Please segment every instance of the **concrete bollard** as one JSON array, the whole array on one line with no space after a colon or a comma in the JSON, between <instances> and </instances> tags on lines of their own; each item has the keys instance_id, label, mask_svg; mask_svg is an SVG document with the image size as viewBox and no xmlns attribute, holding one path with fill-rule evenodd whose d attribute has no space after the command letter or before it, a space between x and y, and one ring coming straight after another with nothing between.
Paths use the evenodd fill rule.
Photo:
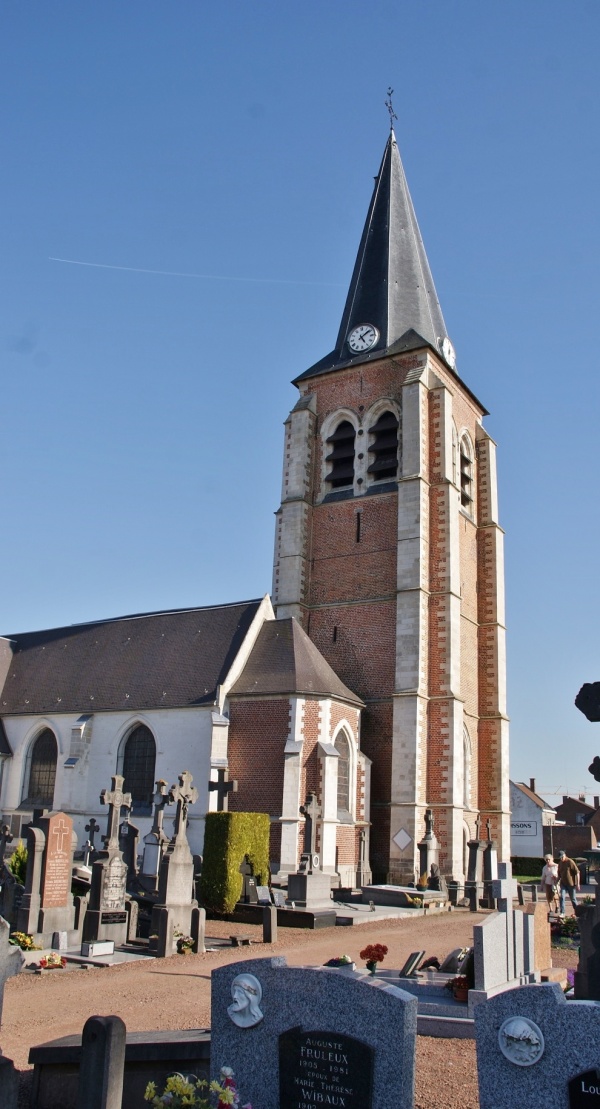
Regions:
<instances>
[{"instance_id":1,"label":"concrete bollard","mask_svg":"<svg viewBox=\"0 0 600 1109\"><path fill-rule=\"evenodd\" d=\"M195 906L192 910L191 917L191 935L195 942L195 948L197 953L205 953L206 949L205 944L206 911L204 908Z\"/></svg>"},{"instance_id":2,"label":"concrete bollard","mask_svg":"<svg viewBox=\"0 0 600 1109\"><path fill-rule=\"evenodd\" d=\"M273 905L263 907L263 943L273 943L277 942L278 935L277 924L277 908Z\"/></svg>"},{"instance_id":3,"label":"concrete bollard","mask_svg":"<svg viewBox=\"0 0 600 1109\"><path fill-rule=\"evenodd\" d=\"M126 1038L126 1026L118 1016L92 1016L85 1022L82 1035L82 1049L79 1074L77 1109L121 1109L122 1101Z\"/></svg>"}]
</instances>

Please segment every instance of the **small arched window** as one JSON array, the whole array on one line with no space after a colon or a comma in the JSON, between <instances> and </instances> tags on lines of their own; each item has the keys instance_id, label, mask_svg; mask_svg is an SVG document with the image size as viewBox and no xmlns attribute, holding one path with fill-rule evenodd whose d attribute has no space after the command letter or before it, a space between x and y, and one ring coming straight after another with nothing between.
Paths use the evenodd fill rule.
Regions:
<instances>
[{"instance_id":1,"label":"small arched window","mask_svg":"<svg viewBox=\"0 0 600 1109\"><path fill-rule=\"evenodd\" d=\"M149 728L144 725L139 725L131 731L125 742L118 771L124 778L123 791L131 793L133 813L139 815L151 814L155 777L156 747L154 738Z\"/></svg>"},{"instance_id":2,"label":"small arched window","mask_svg":"<svg viewBox=\"0 0 600 1109\"><path fill-rule=\"evenodd\" d=\"M369 428L369 434L372 438L369 447L369 453L370 463L368 467L368 473L372 481L386 481L393 480L397 477L398 469L398 434L399 422L393 412L388 411L381 414L374 425Z\"/></svg>"},{"instance_id":3,"label":"small arched window","mask_svg":"<svg viewBox=\"0 0 600 1109\"><path fill-rule=\"evenodd\" d=\"M335 748L339 755L338 762L338 770L337 803L338 813L348 814L350 811L350 748L348 739L344 732L340 732L336 738L335 743Z\"/></svg>"},{"instance_id":4,"label":"small arched window","mask_svg":"<svg viewBox=\"0 0 600 1109\"><path fill-rule=\"evenodd\" d=\"M348 487L352 487L354 481L355 429L348 419L339 424L335 430L326 440L327 444L331 445L332 449L326 457L326 462L330 464L331 468L327 474L325 479L332 489Z\"/></svg>"},{"instance_id":5,"label":"small arched window","mask_svg":"<svg viewBox=\"0 0 600 1109\"><path fill-rule=\"evenodd\" d=\"M41 808L52 809L54 801L54 794L58 752L56 739L52 731L47 728L40 733L31 746L28 754L25 777L23 804L33 808Z\"/></svg>"},{"instance_id":6,"label":"small arched window","mask_svg":"<svg viewBox=\"0 0 600 1109\"><path fill-rule=\"evenodd\" d=\"M460 504L471 516L473 512L473 457L472 448L468 436L463 435L460 442Z\"/></svg>"}]
</instances>

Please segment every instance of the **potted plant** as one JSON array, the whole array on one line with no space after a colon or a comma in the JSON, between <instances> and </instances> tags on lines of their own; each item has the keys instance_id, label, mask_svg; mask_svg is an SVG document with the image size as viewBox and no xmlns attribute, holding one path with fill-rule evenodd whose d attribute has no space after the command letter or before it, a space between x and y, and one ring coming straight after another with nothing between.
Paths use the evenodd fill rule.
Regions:
<instances>
[{"instance_id":1,"label":"potted plant","mask_svg":"<svg viewBox=\"0 0 600 1109\"><path fill-rule=\"evenodd\" d=\"M194 953L195 942L192 936L190 936L177 931L174 933L176 941L177 953L182 955L186 955Z\"/></svg>"},{"instance_id":2,"label":"potted plant","mask_svg":"<svg viewBox=\"0 0 600 1109\"><path fill-rule=\"evenodd\" d=\"M48 955L41 958L39 962L39 967L44 970L65 969L68 960L57 951L50 951Z\"/></svg>"},{"instance_id":3,"label":"potted plant","mask_svg":"<svg viewBox=\"0 0 600 1109\"><path fill-rule=\"evenodd\" d=\"M463 1002L468 1002L469 980L466 975L458 975L446 982L446 987L452 994L455 1000Z\"/></svg>"},{"instance_id":4,"label":"potted plant","mask_svg":"<svg viewBox=\"0 0 600 1109\"><path fill-rule=\"evenodd\" d=\"M360 958L366 960L366 966L371 975L375 975L378 962L383 962L385 956L388 952L387 946L379 944L370 944L360 952Z\"/></svg>"},{"instance_id":5,"label":"potted plant","mask_svg":"<svg viewBox=\"0 0 600 1109\"><path fill-rule=\"evenodd\" d=\"M156 1083L150 1082L147 1086L143 1099L151 1104L155 1109L161 1109L165 1106L175 1109L185 1106L192 1106L198 1109L224 1109L228 1106L243 1109L253 1109L249 1102L240 1107L240 1100L232 1068L222 1067L220 1073L220 1080L209 1082L204 1079L199 1079L193 1074L185 1076L177 1072L168 1078L162 1095L158 1094Z\"/></svg>"}]
</instances>

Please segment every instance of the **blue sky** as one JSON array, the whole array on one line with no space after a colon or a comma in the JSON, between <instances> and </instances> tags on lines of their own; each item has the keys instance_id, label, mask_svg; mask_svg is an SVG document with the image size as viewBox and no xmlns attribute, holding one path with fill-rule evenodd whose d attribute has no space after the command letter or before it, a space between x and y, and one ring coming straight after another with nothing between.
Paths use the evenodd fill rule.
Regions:
<instances>
[{"instance_id":1,"label":"blue sky","mask_svg":"<svg viewBox=\"0 0 600 1109\"><path fill-rule=\"evenodd\" d=\"M469 0L233 2L107 0L101 5L4 1L0 15L1 154L0 349L2 356L2 630L7 633L128 613L249 598L270 591L274 513L279 503L283 422L296 397L290 380L332 348L386 132L385 88L393 86L398 141L460 375L491 411L485 425L498 442L501 519L506 530L511 776L536 783L547 796L596 788L586 766L600 749L600 730L574 710L573 698L582 681L600 679L598 559L599 263L598 191L600 142L598 123L600 7L596 0L506 0L498 6Z\"/></svg>"}]
</instances>

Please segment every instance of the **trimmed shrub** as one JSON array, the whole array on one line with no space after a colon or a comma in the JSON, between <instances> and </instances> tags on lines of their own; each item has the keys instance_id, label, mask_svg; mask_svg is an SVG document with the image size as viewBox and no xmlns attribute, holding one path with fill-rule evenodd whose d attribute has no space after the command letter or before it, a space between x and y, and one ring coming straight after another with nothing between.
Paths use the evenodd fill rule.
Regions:
<instances>
[{"instance_id":1,"label":"trimmed shrub","mask_svg":"<svg viewBox=\"0 0 600 1109\"><path fill-rule=\"evenodd\" d=\"M253 869L256 885L266 885L269 879L270 818L267 813L213 812L206 815L202 871L200 885L201 899L207 909L220 913L232 913L243 889L240 867L246 855Z\"/></svg>"},{"instance_id":2,"label":"trimmed shrub","mask_svg":"<svg viewBox=\"0 0 600 1109\"><path fill-rule=\"evenodd\" d=\"M540 876L544 865L544 860L531 857L517 857L511 857L512 871L513 877L517 878L522 875L527 876Z\"/></svg>"},{"instance_id":3,"label":"trimmed shrub","mask_svg":"<svg viewBox=\"0 0 600 1109\"><path fill-rule=\"evenodd\" d=\"M7 862L8 868L12 873L19 884L25 885L26 878L28 851L21 839Z\"/></svg>"}]
</instances>

